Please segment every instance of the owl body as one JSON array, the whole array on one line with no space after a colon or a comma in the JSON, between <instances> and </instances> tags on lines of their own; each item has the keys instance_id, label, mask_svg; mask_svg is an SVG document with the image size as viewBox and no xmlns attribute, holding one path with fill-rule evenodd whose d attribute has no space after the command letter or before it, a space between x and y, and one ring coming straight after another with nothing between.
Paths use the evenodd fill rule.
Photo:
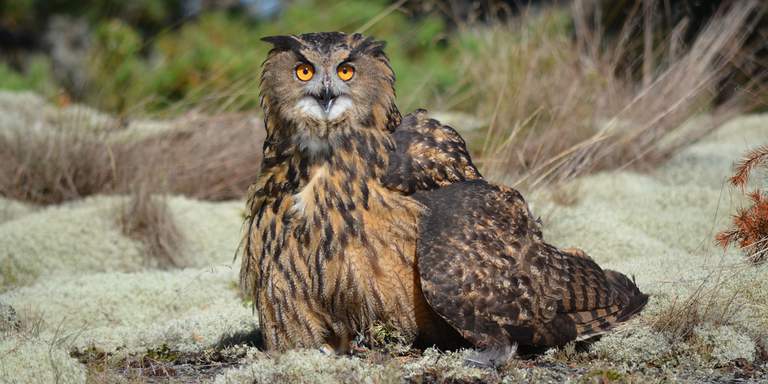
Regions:
<instances>
[{"instance_id":1,"label":"owl body","mask_svg":"<svg viewBox=\"0 0 768 384\"><path fill-rule=\"evenodd\" d=\"M624 275L603 270L582 252L562 251L544 242L538 225L518 192L485 182L472 162L463 140L454 130L428 118L424 110L402 118L394 102L394 74L383 52L383 44L357 34L321 33L265 38L274 45L263 67L261 104L264 109L267 134L260 174L249 194L247 227L240 282L245 294L254 298L267 348L277 350L305 347L324 347L345 352L350 340L379 322L394 327L409 340L444 347L471 346L483 348L514 344L555 345L601 333L638 312L648 299Z\"/></svg>"},{"instance_id":2,"label":"owl body","mask_svg":"<svg viewBox=\"0 0 768 384\"><path fill-rule=\"evenodd\" d=\"M298 169L301 159L297 158L280 167L284 174L264 173L261 178L274 180L291 172L299 175L296 185L255 204L264 204L252 230L252 253L261 257L256 262L256 279L253 283L261 326L268 348L281 350L299 347L327 346L339 351L346 350L349 340L364 332L375 322L390 323L413 341L417 335L417 324L426 313L427 306L420 291L416 269L415 250L418 216L422 208L416 201L385 189L376 179L381 170L361 162L349 163L340 168L331 163L311 166L304 176ZM357 151L356 145L366 141L362 139L351 146L351 151Z\"/></svg>"}]
</instances>

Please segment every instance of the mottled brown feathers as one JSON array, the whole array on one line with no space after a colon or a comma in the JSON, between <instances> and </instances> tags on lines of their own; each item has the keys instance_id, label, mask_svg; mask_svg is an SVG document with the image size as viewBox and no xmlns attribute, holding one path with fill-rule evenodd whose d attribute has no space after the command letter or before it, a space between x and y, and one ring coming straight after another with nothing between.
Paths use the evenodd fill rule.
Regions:
<instances>
[{"instance_id":1,"label":"mottled brown feathers","mask_svg":"<svg viewBox=\"0 0 768 384\"><path fill-rule=\"evenodd\" d=\"M572 340L598 334L643 308L647 300L625 276L612 271L604 271L590 258L578 250L562 251L544 242L537 220L531 215L523 198L517 191L478 180L453 184L430 192L420 192L413 196L429 209L421 219L418 251L423 291L430 305L477 347L491 347L513 343L538 346L562 345Z\"/></svg>"},{"instance_id":2,"label":"mottled brown feathers","mask_svg":"<svg viewBox=\"0 0 768 384\"><path fill-rule=\"evenodd\" d=\"M472 345L479 347L511 344L556 345L602 332L640 310L647 299L625 275L603 270L581 251L558 250L543 241L538 223L517 191L484 182L472 161L462 138L451 128L427 117L423 110L402 119L395 103L394 74L383 52L383 43L355 34L321 33L266 38L274 46L263 66L261 93L267 132L260 174L250 190L241 271L241 288L254 299L267 349L280 350L301 347L325 347L345 352L350 340L376 323L388 323L413 342L449 348ZM338 113L320 114L314 101L320 87L345 100ZM320 79L315 83L296 80L294 68L303 61L313 64ZM345 83L332 77L339 63L354 65L355 76Z\"/></svg>"},{"instance_id":3,"label":"mottled brown feathers","mask_svg":"<svg viewBox=\"0 0 768 384\"><path fill-rule=\"evenodd\" d=\"M241 285L246 293L254 298L266 344L269 349L325 346L341 351L348 348L349 341L377 321L387 322L403 330L404 335L416 338L420 323L428 324L427 316L435 316L427 307L420 291L415 265L416 228L421 207L417 202L389 191L379 181L386 171L389 153L395 148L390 132L401 119L394 102L393 75L388 64L375 54L377 45L356 35L328 34L309 34L295 37L299 51L277 49L269 54L262 77L262 103L265 113L267 135L261 171L248 199L249 216L241 272ZM354 52L367 55L356 59L356 74L349 92L350 98L359 102L340 119L329 121L310 118L290 105L305 95L292 76L294 63L310 59L319 67L328 55L344 61Z\"/></svg>"},{"instance_id":4,"label":"mottled brown feathers","mask_svg":"<svg viewBox=\"0 0 768 384\"><path fill-rule=\"evenodd\" d=\"M429 190L461 181L478 179L482 177L472 162L463 139L453 128L441 124L436 120L428 118L426 110L421 109L412 114L407 115L393 134L397 148L390 156L387 173L382 180L383 184L389 188L410 194L418 190Z\"/></svg>"}]
</instances>

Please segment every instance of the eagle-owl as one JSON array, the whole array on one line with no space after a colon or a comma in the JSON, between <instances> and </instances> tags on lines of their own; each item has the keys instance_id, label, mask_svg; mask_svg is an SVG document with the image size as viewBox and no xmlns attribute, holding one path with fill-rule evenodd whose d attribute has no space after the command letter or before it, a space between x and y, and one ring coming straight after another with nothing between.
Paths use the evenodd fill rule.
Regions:
<instances>
[{"instance_id":1,"label":"eagle-owl","mask_svg":"<svg viewBox=\"0 0 768 384\"><path fill-rule=\"evenodd\" d=\"M261 98L267 134L260 173L250 192L240 281L245 294L254 299L267 348L273 350L307 347L347 351L351 339L377 322L392 325L413 342L447 348L463 347L494 348L511 345L554 346L599 334L639 312L649 299L624 274L602 269L580 250L560 250L544 242L539 225L518 191L485 182L472 162L462 138L453 129L427 117L423 109L402 118L395 104L395 75L384 52L384 43L362 35L331 32L263 38L272 45L261 74Z\"/></svg>"}]
</instances>

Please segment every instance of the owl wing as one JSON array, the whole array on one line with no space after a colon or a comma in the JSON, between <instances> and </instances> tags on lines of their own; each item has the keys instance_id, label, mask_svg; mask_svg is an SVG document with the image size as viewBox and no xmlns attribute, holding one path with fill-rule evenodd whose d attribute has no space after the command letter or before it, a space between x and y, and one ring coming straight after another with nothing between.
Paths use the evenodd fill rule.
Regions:
<instances>
[{"instance_id":1,"label":"owl wing","mask_svg":"<svg viewBox=\"0 0 768 384\"><path fill-rule=\"evenodd\" d=\"M381 182L387 187L407 194L411 194L418 190L429 190L460 181L478 179L482 177L472 161L463 139L454 129L428 117L426 110L420 109L413 113L405 116L400 124L392 134L395 141L396 148L390 156L390 160L387 172Z\"/></svg>"},{"instance_id":2,"label":"owl wing","mask_svg":"<svg viewBox=\"0 0 768 384\"><path fill-rule=\"evenodd\" d=\"M562 345L572 340L586 338L599 334L639 312L647 302L648 296L641 293L632 281L620 273L602 269L581 251L561 251L543 241L537 220L533 218L524 200L517 191L477 180L457 183L430 191L420 191L413 196L428 208L421 223L417 250L422 289L427 300L434 310L469 341L480 348L516 343L521 345L546 346Z\"/></svg>"}]
</instances>

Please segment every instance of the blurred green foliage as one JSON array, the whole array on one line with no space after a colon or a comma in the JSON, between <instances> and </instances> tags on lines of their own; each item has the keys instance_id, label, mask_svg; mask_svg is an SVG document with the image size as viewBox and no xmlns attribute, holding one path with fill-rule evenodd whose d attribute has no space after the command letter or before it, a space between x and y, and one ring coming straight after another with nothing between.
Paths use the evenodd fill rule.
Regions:
<instances>
[{"instance_id":1,"label":"blurred green foliage","mask_svg":"<svg viewBox=\"0 0 768 384\"><path fill-rule=\"evenodd\" d=\"M0 2L0 20L5 24L12 25L34 22L35 16L35 0L15 0L13 1L4 1Z\"/></svg>"},{"instance_id":2,"label":"blurred green foliage","mask_svg":"<svg viewBox=\"0 0 768 384\"><path fill-rule=\"evenodd\" d=\"M46 26L39 24L52 15L64 15L83 18L93 24L105 19L118 18L143 30L156 31L165 28L167 22L173 18L180 8L181 0L132 0L128 1L120 0L10 0L0 2L0 20L6 25L17 25L24 26L29 29L41 28Z\"/></svg>"},{"instance_id":3,"label":"blurred green foliage","mask_svg":"<svg viewBox=\"0 0 768 384\"><path fill-rule=\"evenodd\" d=\"M50 62L45 56L32 56L28 61L24 72L19 72L13 69L5 63L0 62L0 89L4 89L16 91L31 90L46 96L53 96L56 88L53 86L52 71L50 66Z\"/></svg>"},{"instance_id":4,"label":"blurred green foliage","mask_svg":"<svg viewBox=\"0 0 768 384\"><path fill-rule=\"evenodd\" d=\"M159 27L177 5L175 1L161 2L144 0L131 2L105 1L83 1L67 11L80 10L92 26L92 40L87 69L88 82L84 98L87 103L114 113L171 113L197 108L212 112L250 109L258 106L258 75L269 46L259 40L262 36L334 30L354 32L364 28L364 33L388 41L387 52L398 78L397 89L401 108L407 110L419 106L433 106L438 96L457 80L457 47L448 40L448 31L443 19L437 16L423 16L416 20L390 7L391 3L382 0L333 2L322 0L303 0L288 2L278 17L270 21L255 21L235 12L222 10L206 12L176 28ZM9 83L15 88L35 89L40 86L30 79L31 71L21 74L0 66L0 88ZM55 0L50 3L51 9L58 9L73 1ZM22 20L31 16L20 7L13 12ZM27 0L24 4L35 5L34 1Z\"/></svg>"},{"instance_id":5,"label":"blurred green foliage","mask_svg":"<svg viewBox=\"0 0 768 384\"><path fill-rule=\"evenodd\" d=\"M141 39L137 32L127 24L115 19L99 24L95 29L93 47L88 63L88 76L90 80L87 87L86 98L90 103L106 110L117 112L124 112L143 96L143 76L148 72L146 62L138 54L142 45Z\"/></svg>"}]
</instances>

